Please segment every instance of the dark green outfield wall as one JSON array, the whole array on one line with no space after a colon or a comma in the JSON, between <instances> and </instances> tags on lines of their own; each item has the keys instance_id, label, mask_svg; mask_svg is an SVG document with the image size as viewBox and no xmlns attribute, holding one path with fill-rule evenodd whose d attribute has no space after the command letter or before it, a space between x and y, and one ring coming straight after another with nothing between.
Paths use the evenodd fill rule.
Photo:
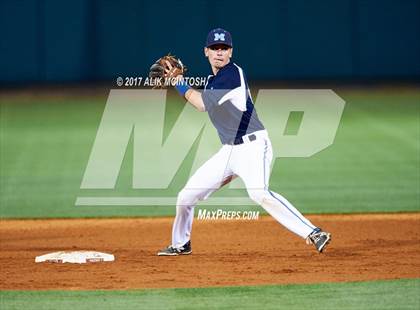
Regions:
<instances>
[{"instance_id":1,"label":"dark green outfield wall","mask_svg":"<svg viewBox=\"0 0 420 310\"><path fill-rule=\"evenodd\" d=\"M248 77L252 79L339 78L420 78L420 0L287 0L250 2L229 1L152 1L76 0L68 1L46 0L0 0L0 83L39 81L91 81L113 79L118 76L145 75L150 64L159 56L169 51L180 56L191 69L191 75L207 75L208 64L201 54L205 37L209 29L220 26L231 31L236 49L235 60L246 69Z\"/></svg>"}]
</instances>

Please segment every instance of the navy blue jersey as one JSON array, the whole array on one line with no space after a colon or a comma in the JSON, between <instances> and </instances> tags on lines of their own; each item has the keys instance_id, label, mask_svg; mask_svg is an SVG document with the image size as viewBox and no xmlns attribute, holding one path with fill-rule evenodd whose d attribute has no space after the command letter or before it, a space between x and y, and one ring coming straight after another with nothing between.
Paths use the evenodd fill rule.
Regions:
<instances>
[{"instance_id":1,"label":"navy blue jersey","mask_svg":"<svg viewBox=\"0 0 420 310\"><path fill-rule=\"evenodd\" d=\"M229 63L224 67L214 76L210 76L202 94L203 101L210 118L218 133L222 144L232 144L243 136L265 128L259 119L253 103L249 89L242 69L234 63Z\"/></svg>"}]
</instances>

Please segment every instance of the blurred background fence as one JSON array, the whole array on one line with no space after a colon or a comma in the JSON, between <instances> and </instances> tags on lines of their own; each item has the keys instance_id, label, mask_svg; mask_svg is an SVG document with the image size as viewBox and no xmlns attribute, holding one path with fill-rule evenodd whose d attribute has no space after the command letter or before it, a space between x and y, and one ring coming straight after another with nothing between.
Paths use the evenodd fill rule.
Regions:
<instances>
[{"instance_id":1,"label":"blurred background fence","mask_svg":"<svg viewBox=\"0 0 420 310\"><path fill-rule=\"evenodd\" d=\"M0 0L0 84L65 82L104 81L121 76L145 76L151 63L160 56L168 52L176 53L191 68L190 75L206 76L209 70L208 63L203 57L202 49L207 32L213 27L224 27L233 34L236 61L246 69L248 78L261 80L328 79L350 80L355 79L420 79L420 0L299 0L259 1L251 5L243 2L211 1L148 1L78 0L67 1L47 0Z\"/></svg>"}]
</instances>

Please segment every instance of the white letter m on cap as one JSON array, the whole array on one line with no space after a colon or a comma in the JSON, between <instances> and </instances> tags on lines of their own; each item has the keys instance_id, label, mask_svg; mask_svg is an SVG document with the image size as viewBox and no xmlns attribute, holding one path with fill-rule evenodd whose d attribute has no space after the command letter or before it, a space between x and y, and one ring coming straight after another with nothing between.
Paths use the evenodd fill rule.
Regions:
<instances>
[{"instance_id":1,"label":"white letter m on cap","mask_svg":"<svg viewBox=\"0 0 420 310\"><path fill-rule=\"evenodd\" d=\"M225 41L225 33L215 33L214 41L220 41L218 40Z\"/></svg>"}]
</instances>

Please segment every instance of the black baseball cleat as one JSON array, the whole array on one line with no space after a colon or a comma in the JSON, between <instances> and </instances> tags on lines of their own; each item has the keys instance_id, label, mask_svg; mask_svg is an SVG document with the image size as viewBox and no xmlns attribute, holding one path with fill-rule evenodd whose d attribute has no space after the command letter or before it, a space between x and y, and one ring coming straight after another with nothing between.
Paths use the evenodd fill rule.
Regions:
<instances>
[{"instance_id":1,"label":"black baseball cleat","mask_svg":"<svg viewBox=\"0 0 420 310\"><path fill-rule=\"evenodd\" d=\"M191 241L189 241L181 247L177 248L176 248L171 245L164 249L160 250L157 254L159 256L171 256L184 255L188 255L192 253L191 245Z\"/></svg>"},{"instance_id":2,"label":"black baseball cleat","mask_svg":"<svg viewBox=\"0 0 420 310\"><path fill-rule=\"evenodd\" d=\"M331 240L331 234L327 232L322 231L320 228L316 228L306 239L307 244L313 244L319 253L322 253L325 248L329 243Z\"/></svg>"}]
</instances>

